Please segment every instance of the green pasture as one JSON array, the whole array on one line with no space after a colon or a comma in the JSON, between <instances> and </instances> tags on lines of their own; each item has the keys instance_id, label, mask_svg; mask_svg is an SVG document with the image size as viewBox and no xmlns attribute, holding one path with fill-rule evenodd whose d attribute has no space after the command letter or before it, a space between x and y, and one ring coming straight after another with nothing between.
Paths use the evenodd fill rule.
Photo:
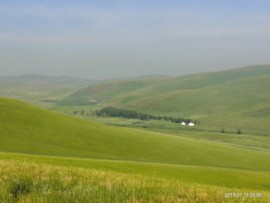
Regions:
<instances>
[{"instance_id":1,"label":"green pasture","mask_svg":"<svg viewBox=\"0 0 270 203\"><path fill-rule=\"evenodd\" d=\"M232 188L244 188L270 191L270 170L255 170L241 169L217 167L192 165L170 164L148 162L128 161L84 158L49 156L12 153L5 153L1 152L0 155L1 160L14 160L29 163L44 164L74 168L95 169L97 170L110 171L131 175L142 175L149 178L160 179L164 179L174 181L180 181L188 183L204 184L211 186L222 186Z\"/></svg>"},{"instance_id":2,"label":"green pasture","mask_svg":"<svg viewBox=\"0 0 270 203\"><path fill-rule=\"evenodd\" d=\"M269 137L261 135L226 133L215 132L216 127L209 131L202 125L190 128L163 121L143 121L115 118L77 117L51 111L12 99L0 98L0 202L73 202L80 201L84 202L90 199L94 202L212 202L267 202L270 197L270 166ZM246 194L252 195L256 194L261 197L224 197L229 193ZM257 148L238 146L241 145L257 147Z\"/></svg>"},{"instance_id":3,"label":"green pasture","mask_svg":"<svg viewBox=\"0 0 270 203\"><path fill-rule=\"evenodd\" d=\"M7 99L0 99L0 108L1 112L0 123L0 147L1 151L30 153L47 155L70 156L113 159L145 161L191 165L224 167L229 168L270 170L270 162L265 161L270 159L270 152L230 146L220 143L215 143L203 140L196 140L168 134L151 132L143 130L114 127L88 120L75 118L41 109L25 103Z\"/></svg>"},{"instance_id":4,"label":"green pasture","mask_svg":"<svg viewBox=\"0 0 270 203\"><path fill-rule=\"evenodd\" d=\"M240 174L248 180L235 187L226 187L218 185L204 184L189 182L185 182L181 179L194 179L194 177L186 174L193 173L192 168L190 172L180 167L176 166L171 173L167 173L170 167L162 167L143 164L106 161L107 160L84 160L48 157L39 157L14 154L6 154L0 153L1 158L0 163L1 170L0 171L1 178L0 185L0 201L3 202L101 202L244 202L268 202L270 195L269 190L265 186L256 188L248 186L250 173L244 172ZM215 172L218 176L208 174L206 180L214 180L217 176L221 181L226 179L226 174L238 183L237 173L233 176L234 171ZM256 175L252 174L255 178L266 178L265 183L269 178L269 174ZM133 169L138 171L134 172L117 172L119 169L123 171ZM176 179L172 178L176 170L178 175ZM202 171L197 170L200 173L211 172L211 170ZM265 184L257 179L255 183ZM159 174L166 174L170 176L169 178L161 175ZM195 182L202 180L200 175ZM154 169L152 172L148 171Z\"/></svg>"}]
</instances>

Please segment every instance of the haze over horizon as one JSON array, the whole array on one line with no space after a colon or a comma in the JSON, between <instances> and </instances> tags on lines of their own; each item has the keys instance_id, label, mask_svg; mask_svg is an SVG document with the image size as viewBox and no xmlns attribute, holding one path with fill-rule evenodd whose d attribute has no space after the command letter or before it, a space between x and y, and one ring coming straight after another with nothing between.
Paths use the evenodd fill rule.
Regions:
<instances>
[{"instance_id":1,"label":"haze over horizon","mask_svg":"<svg viewBox=\"0 0 270 203\"><path fill-rule=\"evenodd\" d=\"M65 75L95 79L127 77L151 74L174 75L180 75L199 72L213 71L256 64L270 64L270 12L270 2L266 0L224 0L220 1L208 0L202 2L194 0L190 1L146 1L93 1L79 0L75 2L70 0L48 1L42 0L38 1L30 0L20 1L0 1L0 75L17 75L33 73L53 76L58 75Z\"/></svg>"}]
</instances>

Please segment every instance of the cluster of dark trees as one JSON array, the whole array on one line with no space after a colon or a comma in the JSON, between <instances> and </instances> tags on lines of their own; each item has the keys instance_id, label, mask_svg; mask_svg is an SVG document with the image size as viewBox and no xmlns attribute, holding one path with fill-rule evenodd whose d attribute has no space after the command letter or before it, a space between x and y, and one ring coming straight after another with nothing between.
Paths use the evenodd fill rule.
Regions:
<instances>
[{"instance_id":1,"label":"cluster of dark trees","mask_svg":"<svg viewBox=\"0 0 270 203\"><path fill-rule=\"evenodd\" d=\"M86 112L84 111L86 110L73 110L73 114L78 114L82 115L87 114L88 115L90 113Z\"/></svg>"},{"instance_id":2,"label":"cluster of dark trees","mask_svg":"<svg viewBox=\"0 0 270 203\"><path fill-rule=\"evenodd\" d=\"M241 134L242 133L241 129L239 129L235 132L238 134ZM225 133L225 129L223 127L221 130L221 133Z\"/></svg>"},{"instance_id":3,"label":"cluster of dark trees","mask_svg":"<svg viewBox=\"0 0 270 203\"><path fill-rule=\"evenodd\" d=\"M178 123L184 122L187 123L194 122L190 119L179 118L175 118L170 116L160 116L143 113L141 113L131 110L127 110L119 108L111 107L106 107L102 109L96 111L96 115L98 116L105 117L107 116L116 117L131 118L143 120L164 120L173 122ZM195 124L199 124L199 122L198 121L194 121Z\"/></svg>"},{"instance_id":4,"label":"cluster of dark trees","mask_svg":"<svg viewBox=\"0 0 270 203\"><path fill-rule=\"evenodd\" d=\"M82 110L73 110L73 112L71 112L75 115L84 116L90 116L90 117L94 115L93 112L94 111L88 110L90 111Z\"/></svg>"}]
</instances>

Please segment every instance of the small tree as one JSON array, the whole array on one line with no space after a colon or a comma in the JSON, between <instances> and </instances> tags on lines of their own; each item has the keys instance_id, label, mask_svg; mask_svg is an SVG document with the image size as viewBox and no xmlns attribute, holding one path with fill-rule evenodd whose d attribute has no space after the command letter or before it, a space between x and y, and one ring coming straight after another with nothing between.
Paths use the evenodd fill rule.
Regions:
<instances>
[{"instance_id":1,"label":"small tree","mask_svg":"<svg viewBox=\"0 0 270 203\"><path fill-rule=\"evenodd\" d=\"M225 133L225 129L223 127L221 130L221 133Z\"/></svg>"},{"instance_id":2,"label":"small tree","mask_svg":"<svg viewBox=\"0 0 270 203\"><path fill-rule=\"evenodd\" d=\"M237 132L237 134L241 134L241 129L238 129Z\"/></svg>"}]
</instances>

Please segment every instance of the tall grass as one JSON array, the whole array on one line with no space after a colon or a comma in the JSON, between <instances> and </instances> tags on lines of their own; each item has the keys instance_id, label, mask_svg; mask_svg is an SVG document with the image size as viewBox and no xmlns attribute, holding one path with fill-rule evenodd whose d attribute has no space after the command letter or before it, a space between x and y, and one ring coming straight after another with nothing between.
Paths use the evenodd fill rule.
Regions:
<instances>
[{"instance_id":1,"label":"tall grass","mask_svg":"<svg viewBox=\"0 0 270 203\"><path fill-rule=\"evenodd\" d=\"M268 202L270 198L270 193L268 192L241 189L235 189L195 184L189 184L178 181L147 177L138 175L128 175L115 172L91 169L86 169L75 167L68 167L33 163L26 161L0 160L0 202L217 202ZM249 198L239 197L225 198L225 194L229 192L242 193L262 193L263 196L259 198Z\"/></svg>"}]
</instances>

